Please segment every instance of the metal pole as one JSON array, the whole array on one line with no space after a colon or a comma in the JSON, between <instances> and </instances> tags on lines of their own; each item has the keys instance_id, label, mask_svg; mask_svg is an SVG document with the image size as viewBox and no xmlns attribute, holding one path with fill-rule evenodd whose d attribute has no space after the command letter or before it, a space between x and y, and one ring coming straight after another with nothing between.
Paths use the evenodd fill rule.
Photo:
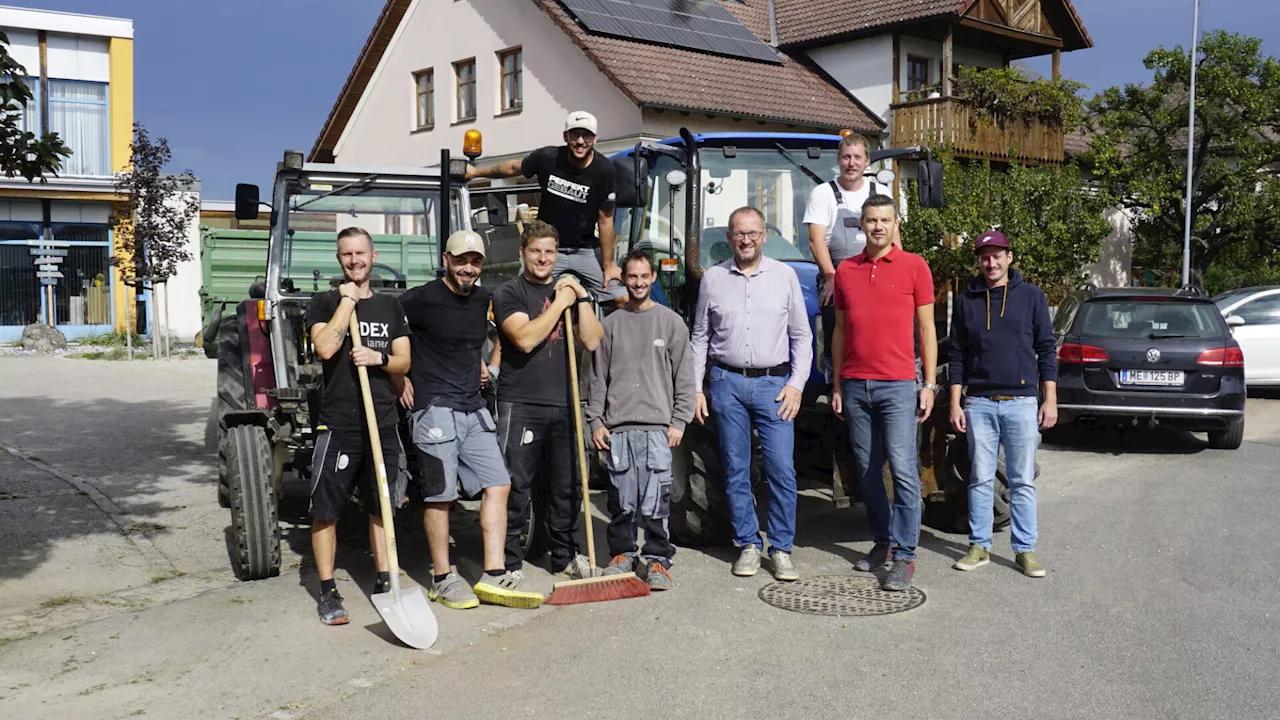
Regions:
<instances>
[{"instance_id":1,"label":"metal pole","mask_svg":"<svg viewBox=\"0 0 1280 720\"><path fill-rule=\"evenodd\" d=\"M1200 0L1195 0L1195 6L1193 24L1193 44L1190 57L1191 63L1189 102L1189 116L1187 146L1187 161L1184 233L1184 245L1182 279L1182 286L1190 285L1193 174L1195 118L1196 94L1196 75L1198 59L1198 28L1200 13Z\"/></svg>"}]
</instances>

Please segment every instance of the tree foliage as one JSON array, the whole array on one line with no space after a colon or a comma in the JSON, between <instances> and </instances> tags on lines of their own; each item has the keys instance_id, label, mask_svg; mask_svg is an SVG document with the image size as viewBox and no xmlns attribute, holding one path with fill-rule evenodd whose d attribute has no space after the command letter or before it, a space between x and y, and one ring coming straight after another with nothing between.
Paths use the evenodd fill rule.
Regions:
<instances>
[{"instance_id":1,"label":"tree foliage","mask_svg":"<svg viewBox=\"0 0 1280 720\"><path fill-rule=\"evenodd\" d=\"M199 214L199 200L194 194L195 178L188 169L178 176L162 172L172 157L166 139L158 137L154 142L142 123L134 123L134 140L130 146L130 165L127 171L118 175L115 184L117 192L128 196L127 211L113 215L112 224L123 250L112 257L113 264L135 263L136 274L164 281L175 274L180 263L191 260L193 255L187 249L189 228Z\"/></svg>"},{"instance_id":2,"label":"tree foliage","mask_svg":"<svg viewBox=\"0 0 1280 720\"><path fill-rule=\"evenodd\" d=\"M1262 40L1214 30L1204 36L1198 56L1192 179L1192 233L1191 262L1194 278L1205 278L1205 271L1220 260L1275 258L1280 242L1280 61L1262 55ZM1182 263L1186 181L1187 131L1191 58L1182 47L1155 49L1145 57L1145 66L1154 73L1151 82L1109 88L1088 102L1093 145L1086 158L1092 170L1134 214L1134 264L1154 269L1180 268Z\"/></svg>"},{"instance_id":3,"label":"tree foliage","mask_svg":"<svg viewBox=\"0 0 1280 720\"><path fill-rule=\"evenodd\" d=\"M993 68L979 68L966 66L961 68L955 84L955 94L978 111L978 117L984 121L1000 123L1015 118L1031 120L1069 131L1079 128L1085 117L1083 101L1077 93L1086 86L1082 83L1065 79L1051 80L1045 79L1029 80L1017 67Z\"/></svg>"},{"instance_id":4,"label":"tree foliage","mask_svg":"<svg viewBox=\"0 0 1280 720\"><path fill-rule=\"evenodd\" d=\"M956 278L966 281L977 269L971 241L989 229L999 229L1009 237L1015 256L1015 265L1028 280L1040 286L1054 303L1084 278L1083 266L1098 260L1103 239L1113 230L1104 213L1112 204L1105 194L1082 183L1079 169L1074 162L1060 167L1011 165L1002 169L993 169L990 162L961 161L944 150L944 207L940 210L919 207L913 186L908 193L908 220L903 227L904 248L924 256L930 264L937 285Z\"/></svg>"},{"instance_id":5,"label":"tree foliage","mask_svg":"<svg viewBox=\"0 0 1280 720\"><path fill-rule=\"evenodd\" d=\"M43 181L45 175L57 175L61 168L62 160L71 155L71 150L64 145L57 133L49 133L39 137L34 133L22 128L23 116L34 99L30 86L31 79L24 66L12 58L8 51L9 40L6 34L0 31L0 169L6 177L22 176L29 182L39 178Z\"/></svg>"}]
</instances>

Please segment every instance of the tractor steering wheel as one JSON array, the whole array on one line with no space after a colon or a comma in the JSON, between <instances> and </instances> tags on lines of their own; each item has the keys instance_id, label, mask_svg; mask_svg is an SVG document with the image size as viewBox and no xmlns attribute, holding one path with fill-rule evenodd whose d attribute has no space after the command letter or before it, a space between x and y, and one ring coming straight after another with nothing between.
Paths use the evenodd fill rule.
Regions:
<instances>
[{"instance_id":1,"label":"tractor steering wheel","mask_svg":"<svg viewBox=\"0 0 1280 720\"><path fill-rule=\"evenodd\" d=\"M376 263L371 266L374 268L382 268L388 271L395 279L396 283L407 283L407 279L405 275L388 265L380 263Z\"/></svg>"}]
</instances>

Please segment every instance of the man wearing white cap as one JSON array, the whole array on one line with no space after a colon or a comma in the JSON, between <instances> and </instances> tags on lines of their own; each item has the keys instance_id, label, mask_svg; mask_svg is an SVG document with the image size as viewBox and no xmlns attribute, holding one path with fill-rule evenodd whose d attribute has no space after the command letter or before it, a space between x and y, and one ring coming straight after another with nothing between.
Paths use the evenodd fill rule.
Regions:
<instances>
[{"instance_id":1,"label":"man wearing white cap","mask_svg":"<svg viewBox=\"0 0 1280 720\"><path fill-rule=\"evenodd\" d=\"M484 240L477 233L463 230L449 236L444 253L445 276L408 291L399 297L409 324L411 344L411 369L401 391L401 403L412 412L410 426L426 507L424 523L435 571L427 597L453 609L475 608L480 603L476 593L490 585L502 588L498 602L515 606L537 606L542 595L526 589L505 571L503 555L510 477L497 440L495 423L480 394L484 367L480 352L486 339L490 292L478 284L485 257ZM470 497L481 495L480 519L485 571L473 590L451 566L449 551L449 514L452 503L460 497L460 490Z\"/></svg>"},{"instance_id":2,"label":"man wearing white cap","mask_svg":"<svg viewBox=\"0 0 1280 720\"><path fill-rule=\"evenodd\" d=\"M575 111L568 114L563 135L565 146L545 146L521 159L509 160L487 168L467 167L466 179L487 178L536 177L542 190L537 218L556 228L559 235L558 257L553 276L568 272L579 275L585 288L600 300L616 299L628 295L621 285L621 271L613 260L614 231L615 171L611 162L594 151L597 134L597 119L586 111ZM604 289L612 281L616 281L609 290Z\"/></svg>"}]
</instances>

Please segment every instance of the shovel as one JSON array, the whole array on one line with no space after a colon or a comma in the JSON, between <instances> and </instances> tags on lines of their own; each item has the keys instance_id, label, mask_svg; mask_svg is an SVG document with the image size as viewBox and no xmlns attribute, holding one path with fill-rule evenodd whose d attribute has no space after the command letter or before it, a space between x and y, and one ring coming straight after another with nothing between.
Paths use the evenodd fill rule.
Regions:
<instances>
[{"instance_id":1,"label":"shovel","mask_svg":"<svg viewBox=\"0 0 1280 720\"><path fill-rule=\"evenodd\" d=\"M399 569L391 502L380 438L370 388L367 368L359 365L357 368L375 469L388 558L391 591L372 595L373 604L394 635L407 645L417 649L428 649L437 640L438 624L420 587L402 590L399 581ZM362 347L356 314L353 310L350 320L350 332L353 348Z\"/></svg>"}]
</instances>

